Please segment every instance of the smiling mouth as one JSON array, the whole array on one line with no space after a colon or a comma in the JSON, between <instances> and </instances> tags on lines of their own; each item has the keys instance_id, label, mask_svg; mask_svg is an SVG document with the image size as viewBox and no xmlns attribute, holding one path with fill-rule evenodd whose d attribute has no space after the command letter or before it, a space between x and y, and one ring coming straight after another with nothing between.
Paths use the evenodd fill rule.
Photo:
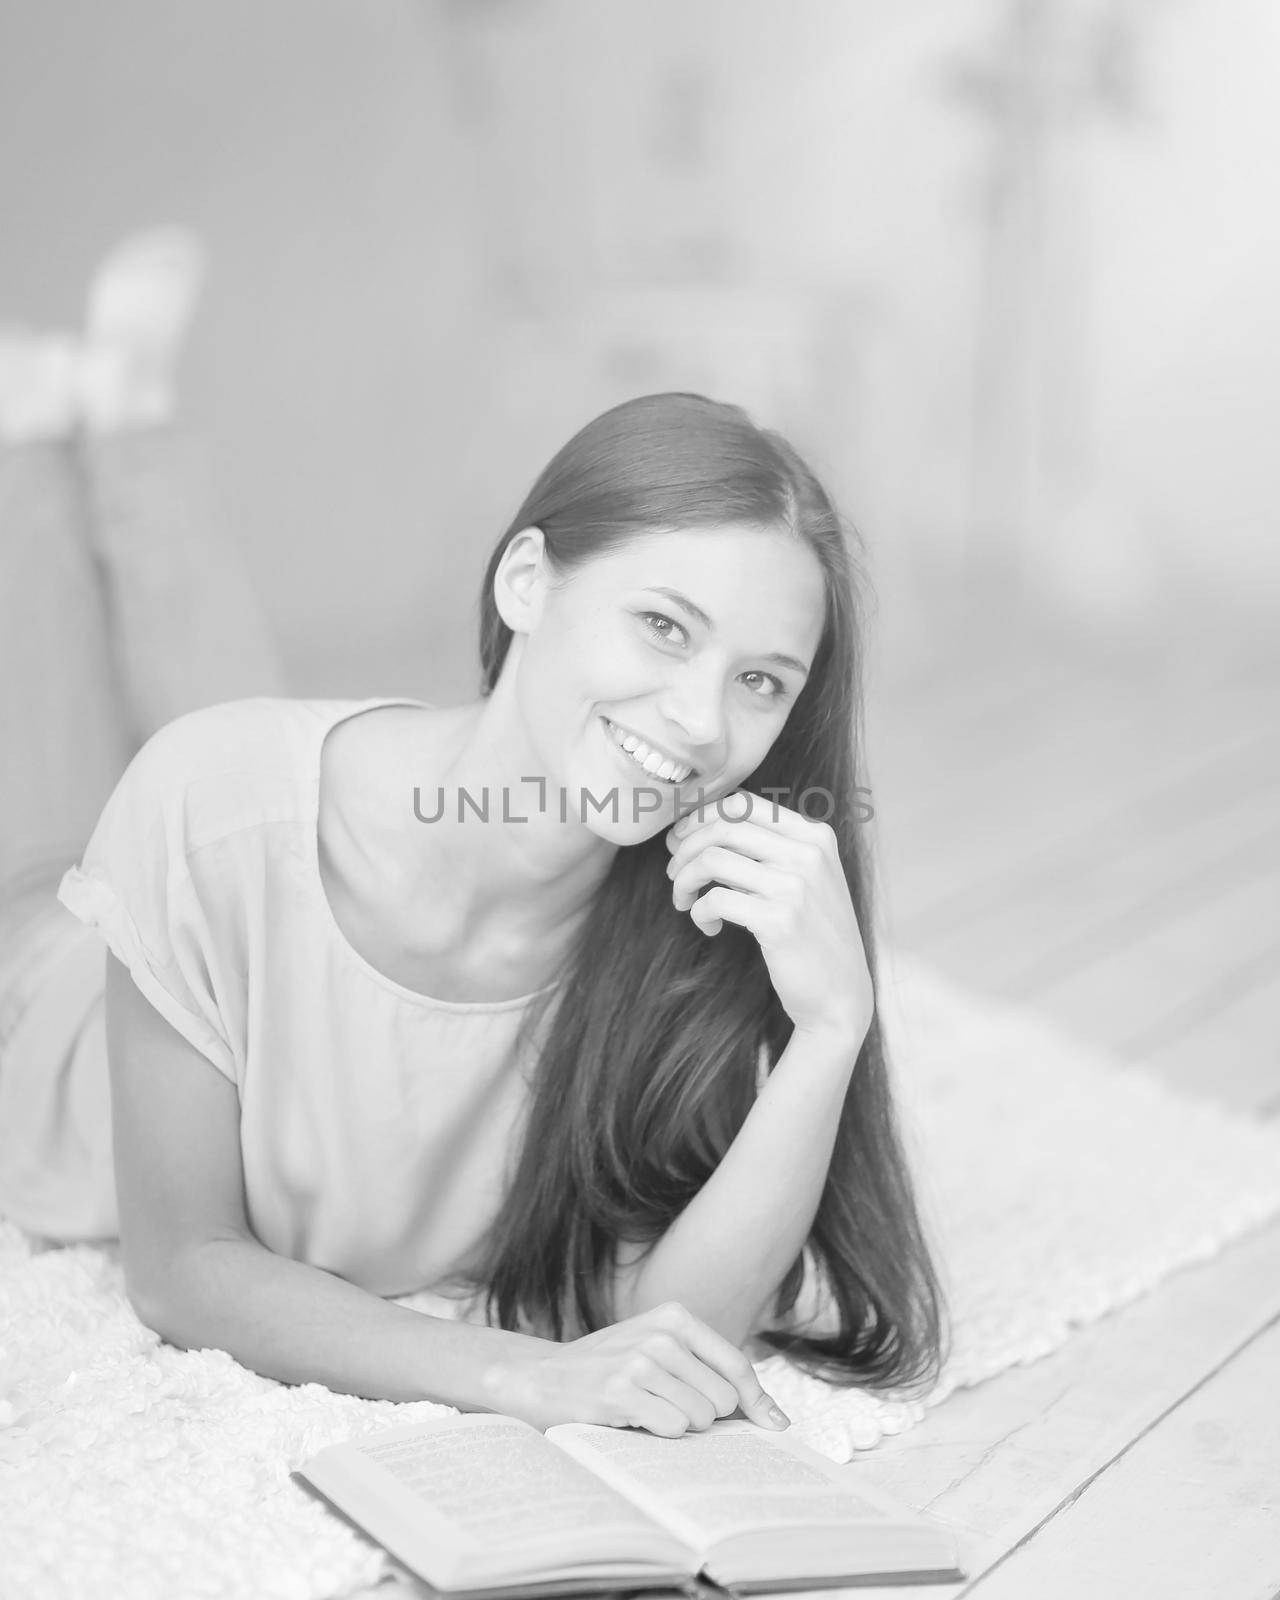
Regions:
<instances>
[{"instance_id":1,"label":"smiling mouth","mask_svg":"<svg viewBox=\"0 0 1280 1600\"><path fill-rule=\"evenodd\" d=\"M656 749L631 731L623 728L602 716L601 721L610 740L640 771L662 783L678 785L698 775L697 769Z\"/></svg>"}]
</instances>

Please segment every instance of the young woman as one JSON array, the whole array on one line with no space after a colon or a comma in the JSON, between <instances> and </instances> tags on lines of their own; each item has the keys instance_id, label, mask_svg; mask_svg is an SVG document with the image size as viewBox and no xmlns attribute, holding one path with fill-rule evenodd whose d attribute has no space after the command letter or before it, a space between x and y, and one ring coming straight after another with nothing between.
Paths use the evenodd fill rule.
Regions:
<instances>
[{"instance_id":1,"label":"young woman","mask_svg":"<svg viewBox=\"0 0 1280 1600\"><path fill-rule=\"evenodd\" d=\"M858 786L860 660L853 569L831 501L793 449L731 405L670 393L620 405L584 427L542 472L494 549L481 591L481 691L475 702L443 709L418 700L231 699L169 720L129 763L58 897L108 944L104 1034L89 1011L60 1067L27 1059L24 1074L109 1083L113 1138L85 1213L119 1236L128 1293L142 1318L174 1344L219 1347L263 1374L381 1398L425 1398L535 1421L591 1420L676 1435L740 1408L765 1426L786 1426L742 1349L756 1339L834 1380L901 1389L930 1386L943 1359L943 1304L900 1147L875 1005L869 866ZM424 1315L391 1299L425 1287L456 1300L461 1316ZM6 1178L0 1204L29 1227L41 1222Z\"/></svg>"}]
</instances>

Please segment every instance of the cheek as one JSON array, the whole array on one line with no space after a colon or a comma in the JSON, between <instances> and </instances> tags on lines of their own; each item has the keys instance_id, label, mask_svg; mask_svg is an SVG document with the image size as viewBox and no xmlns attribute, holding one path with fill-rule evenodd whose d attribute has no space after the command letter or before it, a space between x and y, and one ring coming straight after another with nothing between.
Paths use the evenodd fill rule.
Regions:
<instances>
[{"instance_id":1,"label":"cheek","mask_svg":"<svg viewBox=\"0 0 1280 1600\"><path fill-rule=\"evenodd\" d=\"M521 698L526 716L535 722L554 724L582 709L593 710L601 702L617 703L652 691L659 680L652 649L607 614L587 614L555 619L555 625L530 636L521 675Z\"/></svg>"},{"instance_id":2,"label":"cheek","mask_svg":"<svg viewBox=\"0 0 1280 1600\"><path fill-rule=\"evenodd\" d=\"M580 661L590 652L615 653L624 649L628 641L625 628L614 610L603 604L593 604L589 597L583 596L572 605L566 605L551 618L551 630L559 647Z\"/></svg>"},{"instance_id":3,"label":"cheek","mask_svg":"<svg viewBox=\"0 0 1280 1600\"><path fill-rule=\"evenodd\" d=\"M626 619L592 619L578 628L572 647L576 672L587 696L607 697L649 692L662 682L664 664L658 652L634 630L626 627Z\"/></svg>"},{"instance_id":4,"label":"cheek","mask_svg":"<svg viewBox=\"0 0 1280 1600\"><path fill-rule=\"evenodd\" d=\"M733 725L732 735L735 766L744 778L756 769L765 759L782 731L786 719L759 712L751 714L753 708L747 708Z\"/></svg>"},{"instance_id":5,"label":"cheek","mask_svg":"<svg viewBox=\"0 0 1280 1600\"><path fill-rule=\"evenodd\" d=\"M581 678L585 664L605 657L597 629L589 619L556 618L530 636L526 649L528 676L547 688L554 684L571 684Z\"/></svg>"}]
</instances>

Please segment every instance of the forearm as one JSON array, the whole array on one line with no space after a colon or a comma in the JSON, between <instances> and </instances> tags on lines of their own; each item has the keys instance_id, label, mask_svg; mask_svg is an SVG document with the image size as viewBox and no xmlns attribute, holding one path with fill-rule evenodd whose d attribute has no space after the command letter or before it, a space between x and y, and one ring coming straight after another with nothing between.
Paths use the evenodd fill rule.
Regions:
<instances>
[{"instance_id":1,"label":"forearm","mask_svg":"<svg viewBox=\"0 0 1280 1600\"><path fill-rule=\"evenodd\" d=\"M338 1392L398 1401L428 1399L476 1411L501 1410L497 1367L523 1347L545 1343L521 1334L428 1316L397 1305L319 1268L279 1256L252 1239L212 1240L192 1249L169 1273L163 1293L138 1309L146 1322L170 1342L188 1349L220 1348L251 1370L287 1383L316 1382Z\"/></svg>"},{"instance_id":2,"label":"forearm","mask_svg":"<svg viewBox=\"0 0 1280 1600\"><path fill-rule=\"evenodd\" d=\"M648 1254L617 1277L618 1316L631 1315L673 1299L741 1346L758 1326L759 1317L808 1238L827 1177L840 1114L861 1043L860 1036L805 1036L796 1032L780 1058L734 1140L712 1176Z\"/></svg>"}]
</instances>

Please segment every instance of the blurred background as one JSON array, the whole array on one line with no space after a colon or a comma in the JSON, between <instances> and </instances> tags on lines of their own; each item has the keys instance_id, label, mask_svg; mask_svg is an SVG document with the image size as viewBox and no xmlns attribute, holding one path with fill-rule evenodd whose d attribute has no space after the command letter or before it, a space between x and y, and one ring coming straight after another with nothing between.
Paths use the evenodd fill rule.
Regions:
<instances>
[{"instance_id":1,"label":"blurred background","mask_svg":"<svg viewBox=\"0 0 1280 1600\"><path fill-rule=\"evenodd\" d=\"M1275 1093L1280 946L1274 721L1280 603L1279 282L1280 12L1270 0L403 0L206 0L175 6L162 0L0 0L0 320L74 326L93 265L124 232L156 221L188 224L208 245L212 275L183 370L183 404L205 445L223 524L260 590L297 694L467 696L475 690L475 595L488 551L547 457L581 424L618 399L686 387L742 403L809 453L865 545L872 579L869 744L891 931L971 983L1054 1010L1067 1025L1187 1083L1245 1054L1237 1098L1257 1107Z\"/></svg>"},{"instance_id":2,"label":"blurred background","mask_svg":"<svg viewBox=\"0 0 1280 1600\"><path fill-rule=\"evenodd\" d=\"M409 654L454 691L471 689L471 608L484 556L544 460L584 421L615 400L653 389L690 386L740 401L812 452L871 549L877 590L897 608L1005 577L1074 612L1126 627L1180 601L1273 611L1280 588L1280 452L1273 447L1280 365L1280 209L1273 200L1280 131L1280 12L1267 0L668 0L593 5L571 0L205 0L3 2L0 317L53 325L75 323L93 264L130 227L170 219L193 226L208 243L213 276L185 370L184 400L208 439L230 535L241 545L302 686L364 686Z\"/></svg>"}]
</instances>

